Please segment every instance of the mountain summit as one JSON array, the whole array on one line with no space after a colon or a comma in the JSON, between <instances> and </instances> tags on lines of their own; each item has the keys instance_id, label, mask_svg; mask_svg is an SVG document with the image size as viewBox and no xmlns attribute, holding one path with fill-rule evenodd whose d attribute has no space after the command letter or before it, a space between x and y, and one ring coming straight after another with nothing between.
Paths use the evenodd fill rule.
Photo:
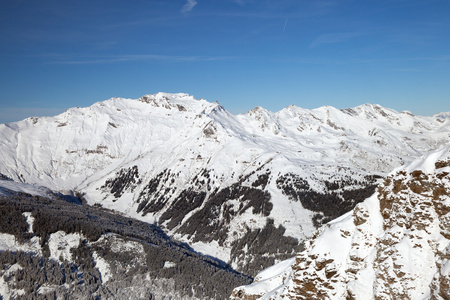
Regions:
<instances>
[{"instance_id":1,"label":"mountain summit","mask_svg":"<svg viewBox=\"0 0 450 300\"><path fill-rule=\"evenodd\" d=\"M370 104L342 110L327 106L311 110L290 106L276 113L258 107L246 114L234 115L218 104L196 99L186 94L159 93L135 99L112 98L85 108L72 108L55 117L31 118L15 123L0 124L0 173L16 181L43 186L69 194L82 194L88 203L119 211L131 217L159 225L170 235L190 244L195 250L218 258L240 271L251 275L300 251L306 238L311 237L317 227L347 212L373 193L381 178L395 168L410 162L421 155L438 148L448 142L450 135L450 119L446 113L424 118Z\"/></svg>"}]
</instances>

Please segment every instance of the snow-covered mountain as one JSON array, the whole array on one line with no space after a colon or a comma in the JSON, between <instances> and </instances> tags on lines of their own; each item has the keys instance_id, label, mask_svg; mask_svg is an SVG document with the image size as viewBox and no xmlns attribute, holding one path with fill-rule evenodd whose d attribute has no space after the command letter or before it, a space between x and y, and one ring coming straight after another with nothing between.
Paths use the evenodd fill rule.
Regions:
<instances>
[{"instance_id":1,"label":"snow-covered mountain","mask_svg":"<svg viewBox=\"0 0 450 300\"><path fill-rule=\"evenodd\" d=\"M55 117L31 118L15 123L0 124L0 173L17 181L44 186L61 192L82 194L88 203L120 211L130 216L152 223L157 222L168 234L188 243L196 250L221 259L240 271L252 274L278 261L292 256L303 248L302 241L311 236L319 225L345 213L373 193L380 177L421 155L447 143L450 137L450 119L447 113L429 117L415 116L408 112L400 112L370 104L343 110L327 107L310 110L290 106L274 114L260 107L241 115L233 115L218 104L196 99L189 95L157 93L136 100L115 98L97 103L87 108L73 108Z\"/></svg>"},{"instance_id":2,"label":"snow-covered mountain","mask_svg":"<svg viewBox=\"0 0 450 300\"><path fill-rule=\"evenodd\" d=\"M156 299L160 300L169 299L224 299L229 296L235 286L251 282L251 278L238 273L227 266L213 259L198 254L184 244L171 239L157 226L126 217L110 210L78 203L47 189L7 180L0 180L0 299Z\"/></svg>"},{"instance_id":3,"label":"snow-covered mountain","mask_svg":"<svg viewBox=\"0 0 450 300\"><path fill-rule=\"evenodd\" d=\"M356 206L354 210L320 228L313 238L306 245L306 249L294 258L282 262L263 271L256 276L254 283L234 289L231 299L359 299L450 299L450 145L416 160L408 166L396 170L380 184L375 194Z\"/></svg>"}]
</instances>

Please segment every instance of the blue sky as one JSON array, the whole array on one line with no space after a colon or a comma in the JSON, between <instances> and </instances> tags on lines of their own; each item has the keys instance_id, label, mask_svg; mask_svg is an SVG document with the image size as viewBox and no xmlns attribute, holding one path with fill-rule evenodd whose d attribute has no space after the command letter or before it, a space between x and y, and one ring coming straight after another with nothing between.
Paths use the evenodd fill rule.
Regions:
<instances>
[{"instance_id":1,"label":"blue sky","mask_svg":"<svg viewBox=\"0 0 450 300\"><path fill-rule=\"evenodd\" d=\"M319 0L315 1L267 0L182 0L178 1L110 0L71 1L61 0L0 0L0 123L15 121L31 116L55 115L70 107L85 106L113 97L135 98L159 92L183 92L212 102L217 100L232 113L243 113L259 105L275 112L291 104L306 108L314 108L326 105L342 108L352 107L369 102L399 110L408 110L419 115L430 115L450 109L450 0L372 0Z\"/></svg>"}]
</instances>

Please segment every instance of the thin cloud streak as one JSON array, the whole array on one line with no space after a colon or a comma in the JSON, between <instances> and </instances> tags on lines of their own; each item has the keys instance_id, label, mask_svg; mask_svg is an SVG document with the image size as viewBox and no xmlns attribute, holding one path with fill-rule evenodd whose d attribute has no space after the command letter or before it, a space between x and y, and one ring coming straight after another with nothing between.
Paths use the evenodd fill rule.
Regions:
<instances>
[{"instance_id":1,"label":"thin cloud streak","mask_svg":"<svg viewBox=\"0 0 450 300\"><path fill-rule=\"evenodd\" d=\"M288 21L289 18L287 17L283 28L283 32L284 34Z\"/></svg>"},{"instance_id":2,"label":"thin cloud streak","mask_svg":"<svg viewBox=\"0 0 450 300\"><path fill-rule=\"evenodd\" d=\"M72 59L67 59L55 60L47 63L50 64L72 65L81 64L105 64L125 62L146 61L158 61L181 62L194 62L211 61L215 61L232 60L238 58L236 57L219 56L215 57L193 56L178 56L156 55L117 55L119 56L97 57L88 58Z\"/></svg>"},{"instance_id":3,"label":"thin cloud streak","mask_svg":"<svg viewBox=\"0 0 450 300\"><path fill-rule=\"evenodd\" d=\"M432 57L419 57L409 58L405 58L406 60L421 61L450 61L450 56L436 56Z\"/></svg>"},{"instance_id":4,"label":"thin cloud streak","mask_svg":"<svg viewBox=\"0 0 450 300\"><path fill-rule=\"evenodd\" d=\"M118 55L89 57L83 56L75 56L53 53L39 56L47 60L46 64L72 65L93 64L109 64L126 62L149 61L185 62L204 62L213 61L254 60L258 57L232 56L179 56L142 54L130 55ZM383 58L335 59L320 57L298 57L294 56L288 57L284 56L282 57L275 56L271 57L260 57L259 59L266 61L290 62L304 64L334 64L338 65L347 64L374 64L413 61L431 61L450 62L450 56L411 57L393 58Z\"/></svg>"},{"instance_id":5,"label":"thin cloud streak","mask_svg":"<svg viewBox=\"0 0 450 300\"><path fill-rule=\"evenodd\" d=\"M310 64L323 65L353 65L357 64L362 65L375 65L379 67L384 66L386 70L407 71L421 71L421 68L413 67L400 67L394 68L386 66L391 66L395 63L401 65L413 61L421 62L419 61L437 61L443 63L450 62L450 56L437 56L435 57L413 57L391 58L378 58L356 59L336 59L320 57L275 57L271 58L273 61L285 63ZM270 58L264 58L267 62Z\"/></svg>"},{"instance_id":6,"label":"thin cloud streak","mask_svg":"<svg viewBox=\"0 0 450 300\"><path fill-rule=\"evenodd\" d=\"M260 11L255 12L243 11L229 11L227 12L203 12L196 15L203 17L207 17L244 18L267 19L275 19L286 18L286 12ZM317 17L325 15L327 13L321 12L309 11L305 12L301 11L299 12L292 12L289 14L289 18L294 19L301 19Z\"/></svg>"},{"instance_id":7,"label":"thin cloud streak","mask_svg":"<svg viewBox=\"0 0 450 300\"><path fill-rule=\"evenodd\" d=\"M323 34L319 36L310 44L309 48L313 48L328 44L333 44L345 42L357 37L361 36L361 34L360 33L350 32L341 32L343 33Z\"/></svg>"},{"instance_id":8,"label":"thin cloud streak","mask_svg":"<svg viewBox=\"0 0 450 300\"><path fill-rule=\"evenodd\" d=\"M183 7L181 10L182 13L185 14L189 12L196 6L198 2L194 0L187 0L187 2Z\"/></svg>"}]
</instances>

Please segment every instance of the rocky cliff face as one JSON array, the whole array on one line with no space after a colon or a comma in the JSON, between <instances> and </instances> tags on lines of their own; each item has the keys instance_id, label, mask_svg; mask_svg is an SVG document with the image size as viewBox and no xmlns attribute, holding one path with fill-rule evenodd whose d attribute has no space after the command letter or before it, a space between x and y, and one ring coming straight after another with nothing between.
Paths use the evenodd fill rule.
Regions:
<instances>
[{"instance_id":1,"label":"rocky cliff face","mask_svg":"<svg viewBox=\"0 0 450 300\"><path fill-rule=\"evenodd\" d=\"M234 289L231 299L424 299L450 299L450 145L443 149L417 160L408 167L397 170L390 175L378 186L376 194L356 206L353 211L323 226L307 244L305 251L298 254L295 258L265 270L256 277L254 284Z\"/></svg>"}]
</instances>

